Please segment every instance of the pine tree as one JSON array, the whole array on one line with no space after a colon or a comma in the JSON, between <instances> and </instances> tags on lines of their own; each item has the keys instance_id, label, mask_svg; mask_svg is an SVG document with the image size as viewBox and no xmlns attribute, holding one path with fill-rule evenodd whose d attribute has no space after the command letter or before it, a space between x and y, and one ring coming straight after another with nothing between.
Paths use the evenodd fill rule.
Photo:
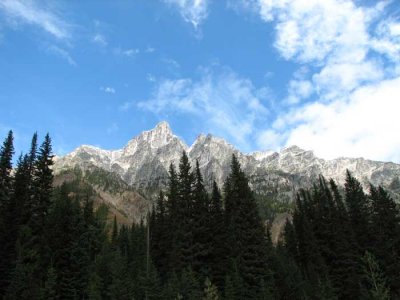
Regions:
<instances>
[{"instance_id":1,"label":"pine tree","mask_svg":"<svg viewBox=\"0 0 400 300\"><path fill-rule=\"evenodd\" d=\"M353 230L352 230L348 214L345 208L342 197L339 192L336 183L331 179L329 183L335 205L332 216L333 220L332 229L333 233L332 244L332 248L335 255L333 261L330 263L332 283L336 289L339 298L346 299L350 298L355 299L360 296L360 287L361 281L360 274L361 270L356 243Z\"/></svg>"},{"instance_id":2,"label":"pine tree","mask_svg":"<svg viewBox=\"0 0 400 300\"><path fill-rule=\"evenodd\" d=\"M224 213L222 205L222 197L219 189L216 182L214 180L211 198L209 217L209 237L211 241L210 266L211 264L210 270L211 274L210 276L213 282L217 287L221 291L223 291L225 281L225 277L227 269L226 267L227 261L225 257L228 250L227 241L226 228L224 220Z\"/></svg>"},{"instance_id":3,"label":"pine tree","mask_svg":"<svg viewBox=\"0 0 400 300\"><path fill-rule=\"evenodd\" d=\"M193 238L193 196L194 176L191 170L191 166L186 152L184 151L179 163L178 186L177 209L177 225L175 234L176 238L173 239L175 243L177 259L176 269L179 274L184 268L192 267L193 259L193 246L194 242Z\"/></svg>"},{"instance_id":4,"label":"pine tree","mask_svg":"<svg viewBox=\"0 0 400 300\"><path fill-rule=\"evenodd\" d=\"M203 300L216 300L220 299L218 294L218 290L216 286L212 284L212 283L207 276L205 282L204 295Z\"/></svg>"},{"instance_id":5,"label":"pine tree","mask_svg":"<svg viewBox=\"0 0 400 300\"><path fill-rule=\"evenodd\" d=\"M372 300L387 300L391 299L390 295L390 291L387 286L386 279L378 264L375 259L373 255L367 251L363 257L364 267L364 275L367 282L367 297Z\"/></svg>"},{"instance_id":6,"label":"pine tree","mask_svg":"<svg viewBox=\"0 0 400 300\"><path fill-rule=\"evenodd\" d=\"M113 222L111 237L111 246L113 251L117 250L118 244L118 226L117 222L116 215L114 215Z\"/></svg>"},{"instance_id":7,"label":"pine tree","mask_svg":"<svg viewBox=\"0 0 400 300\"><path fill-rule=\"evenodd\" d=\"M90 277L86 293L87 295L87 299L90 300L102 300L100 289L101 280L99 276L98 276L96 272L92 272L90 276Z\"/></svg>"},{"instance_id":8,"label":"pine tree","mask_svg":"<svg viewBox=\"0 0 400 300\"><path fill-rule=\"evenodd\" d=\"M354 232L354 235L357 241L358 246L360 255L369 249L370 234L369 233L370 229L369 222L369 205L368 200L359 181L351 175L348 169L346 173L345 190L345 198L348 210L350 221L351 226Z\"/></svg>"},{"instance_id":9,"label":"pine tree","mask_svg":"<svg viewBox=\"0 0 400 300\"><path fill-rule=\"evenodd\" d=\"M162 191L160 191L155 210L153 214L154 221L152 222L151 229L151 255L154 261L159 274L161 274L161 278L164 282L168 273L169 266L168 262L168 258L170 246L169 234L168 217L166 209L165 199L164 195Z\"/></svg>"},{"instance_id":10,"label":"pine tree","mask_svg":"<svg viewBox=\"0 0 400 300\"><path fill-rule=\"evenodd\" d=\"M0 150L0 246L0 275L0 297L3 295L9 282L15 254L15 230L13 230L15 224L13 224L13 217L12 213L15 212L13 198L13 179L11 175L12 167L12 157L14 153L13 140L13 135L12 131L9 131L8 135L3 144Z\"/></svg>"},{"instance_id":11,"label":"pine tree","mask_svg":"<svg viewBox=\"0 0 400 300\"><path fill-rule=\"evenodd\" d=\"M199 279L202 283L210 273L211 263L210 259L211 259L212 246L211 241L210 214L210 201L204 186L203 180L198 161L196 161L196 166L194 174L195 180L193 192L193 226L192 224L193 232L193 270L199 275Z\"/></svg>"},{"instance_id":12,"label":"pine tree","mask_svg":"<svg viewBox=\"0 0 400 300\"><path fill-rule=\"evenodd\" d=\"M52 266L50 266L47 273L47 277L44 288L42 294L42 299L45 300L54 300L59 299L56 289L57 280L57 276L55 270Z\"/></svg>"},{"instance_id":13,"label":"pine tree","mask_svg":"<svg viewBox=\"0 0 400 300\"><path fill-rule=\"evenodd\" d=\"M202 295L202 291L199 284L198 279L195 274L190 267L183 270L180 281L180 294L182 297L182 299L193 300L200 300Z\"/></svg>"},{"instance_id":14,"label":"pine tree","mask_svg":"<svg viewBox=\"0 0 400 300\"><path fill-rule=\"evenodd\" d=\"M34 248L34 238L31 230L29 226L24 225L20 229L16 247L17 251L17 261L11 277L11 281L8 287L5 299L22 300L39 299L41 294L41 281L38 277L39 271L39 255L35 246Z\"/></svg>"},{"instance_id":15,"label":"pine tree","mask_svg":"<svg viewBox=\"0 0 400 300\"><path fill-rule=\"evenodd\" d=\"M41 146L38 153L35 165L34 180L34 201L33 206L34 213L33 217L32 224L34 230L38 235L42 235L44 231L46 224L46 218L48 214L51 203L52 190L53 174L51 167L53 164L53 159L51 141L50 136L47 134L44 141Z\"/></svg>"},{"instance_id":16,"label":"pine tree","mask_svg":"<svg viewBox=\"0 0 400 300\"><path fill-rule=\"evenodd\" d=\"M266 244L265 229L258 214L257 206L252 192L248 184L248 180L241 168L239 163L235 155L232 155L231 173L228 177L225 184L225 201L227 228L229 232L228 243L231 249L229 255L233 270L237 270L243 279L244 288L242 296L248 299L255 299L259 294L261 290L261 281L266 278L268 273L266 261Z\"/></svg>"},{"instance_id":17,"label":"pine tree","mask_svg":"<svg viewBox=\"0 0 400 300\"><path fill-rule=\"evenodd\" d=\"M119 250L114 252L112 259L111 271L112 273L112 281L110 287L110 298L112 299L131 300L133 295L131 284L129 278L126 260L121 254Z\"/></svg>"},{"instance_id":18,"label":"pine tree","mask_svg":"<svg viewBox=\"0 0 400 300\"><path fill-rule=\"evenodd\" d=\"M169 227L169 230L165 232L167 241L166 250L169 254L167 256L167 268L172 272L177 272L179 267L179 261L177 249L177 231L180 225L180 209L178 205L178 175L173 164L171 162L169 169L168 187L166 197L167 195L166 210L166 226ZM160 270L161 277L163 275Z\"/></svg>"},{"instance_id":19,"label":"pine tree","mask_svg":"<svg viewBox=\"0 0 400 300\"><path fill-rule=\"evenodd\" d=\"M395 203L384 189L380 186L377 188L371 185L370 188L370 196L372 204L371 229L373 235L372 246L372 250L377 260L382 267L387 276L389 285L393 293L400 295L400 222L400 212Z\"/></svg>"},{"instance_id":20,"label":"pine tree","mask_svg":"<svg viewBox=\"0 0 400 300\"><path fill-rule=\"evenodd\" d=\"M48 239L46 229L48 228L46 222L52 202L52 194L53 172L51 167L53 164L53 159L51 141L49 134L47 134L39 149L38 154L34 163L32 190L32 212L29 225L31 227L35 243L34 246L36 248L39 255L39 272L38 276L41 281L41 285L43 285L48 266L48 262L50 261L50 254L47 241Z\"/></svg>"}]
</instances>

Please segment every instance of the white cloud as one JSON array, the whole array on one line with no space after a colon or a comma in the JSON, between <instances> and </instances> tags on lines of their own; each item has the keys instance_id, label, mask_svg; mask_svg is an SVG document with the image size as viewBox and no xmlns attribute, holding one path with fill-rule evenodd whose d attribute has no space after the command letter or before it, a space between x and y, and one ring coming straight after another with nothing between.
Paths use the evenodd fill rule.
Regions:
<instances>
[{"instance_id":1,"label":"white cloud","mask_svg":"<svg viewBox=\"0 0 400 300\"><path fill-rule=\"evenodd\" d=\"M203 70L200 80L195 81L190 79L184 78L173 80L161 80L156 87L151 98L147 100L139 102L137 107L159 114L177 113L180 114L189 114L196 118L203 127L198 129L224 136L243 149L249 149L254 133L255 125L268 114L268 111L261 101L260 95L266 95L263 91L256 89L248 79L242 78L230 70L225 70L221 72L210 70Z\"/></svg>"},{"instance_id":2,"label":"white cloud","mask_svg":"<svg viewBox=\"0 0 400 300\"><path fill-rule=\"evenodd\" d=\"M295 104L299 102L303 99L308 97L312 94L313 90L313 87L311 82L307 80L300 80L294 79L289 82L288 93L289 94L286 100L287 103L291 105L291 104Z\"/></svg>"},{"instance_id":3,"label":"white cloud","mask_svg":"<svg viewBox=\"0 0 400 300\"><path fill-rule=\"evenodd\" d=\"M40 2L32 1L10 0L2 0L0 3L0 10L2 10L10 21L20 23L24 23L34 25L39 27L53 36L61 40L70 38L71 35L70 30L71 26L67 23L53 10L45 6L41 1L39 6L38 3Z\"/></svg>"},{"instance_id":4,"label":"white cloud","mask_svg":"<svg viewBox=\"0 0 400 300\"><path fill-rule=\"evenodd\" d=\"M186 22L191 23L196 30L200 24L207 18L208 14L208 10L209 0L164 0L164 2L171 5L176 7L179 11L182 17Z\"/></svg>"},{"instance_id":5,"label":"white cloud","mask_svg":"<svg viewBox=\"0 0 400 300\"><path fill-rule=\"evenodd\" d=\"M299 64L299 70L308 66L307 72L295 72L288 84L288 95L283 103L285 108L277 116L272 126L260 131L258 142L260 146L278 146L296 144L304 148L315 150L318 155L329 158L340 156L360 156L380 160L391 160L400 162L400 142L395 138L400 124L395 113L399 111L400 85L400 22L388 16L390 1L377 2L373 7L363 7L357 2L348 0L244 0L245 8L252 8L265 22L272 22L275 29L276 36L274 45L280 55L285 59Z\"/></svg>"},{"instance_id":6,"label":"white cloud","mask_svg":"<svg viewBox=\"0 0 400 300\"><path fill-rule=\"evenodd\" d=\"M359 88L345 101L339 99L327 104L313 103L293 112L286 116L286 123L290 125L294 124L294 128L289 132L287 145L295 144L305 148L315 150L316 154L329 158L333 158L339 155L354 157L362 156L378 160L387 160L400 162L400 141L397 137L400 126L400 120L398 116L400 109L400 77Z\"/></svg>"},{"instance_id":7,"label":"white cloud","mask_svg":"<svg viewBox=\"0 0 400 300\"><path fill-rule=\"evenodd\" d=\"M146 53L151 53L155 52L156 49L154 47L148 46L145 50Z\"/></svg>"},{"instance_id":8,"label":"white cloud","mask_svg":"<svg viewBox=\"0 0 400 300\"><path fill-rule=\"evenodd\" d=\"M261 149L266 150L275 149L279 149L281 145L284 141L284 136L274 130L270 129L266 129L268 130L261 130L258 135L256 140L257 144Z\"/></svg>"},{"instance_id":9,"label":"white cloud","mask_svg":"<svg viewBox=\"0 0 400 300\"><path fill-rule=\"evenodd\" d=\"M105 37L101 34L98 33L94 35L92 39L93 42L103 47L107 46L108 43Z\"/></svg>"},{"instance_id":10,"label":"white cloud","mask_svg":"<svg viewBox=\"0 0 400 300\"><path fill-rule=\"evenodd\" d=\"M53 45L47 49L49 53L51 53L63 59L73 66L77 66L77 65L76 61L72 58L68 51L65 50L57 46Z\"/></svg>"},{"instance_id":11,"label":"white cloud","mask_svg":"<svg viewBox=\"0 0 400 300\"><path fill-rule=\"evenodd\" d=\"M114 51L115 54L129 57L133 57L140 53L140 50L137 48L121 49L123 48L115 48Z\"/></svg>"},{"instance_id":12,"label":"white cloud","mask_svg":"<svg viewBox=\"0 0 400 300\"><path fill-rule=\"evenodd\" d=\"M115 88L111 87L100 87L100 90L106 93L108 93L115 94L116 92Z\"/></svg>"}]
</instances>

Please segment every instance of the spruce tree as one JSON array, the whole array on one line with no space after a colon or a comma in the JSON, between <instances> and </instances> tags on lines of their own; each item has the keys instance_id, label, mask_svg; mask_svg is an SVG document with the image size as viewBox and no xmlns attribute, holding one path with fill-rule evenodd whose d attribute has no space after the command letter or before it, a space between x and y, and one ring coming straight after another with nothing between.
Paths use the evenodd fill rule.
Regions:
<instances>
[{"instance_id":1,"label":"spruce tree","mask_svg":"<svg viewBox=\"0 0 400 300\"><path fill-rule=\"evenodd\" d=\"M57 276L55 270L52 266L50 266L47 273L47 278L42 293L42 299L45 300L55 300L59 299L56 288L57 280Z\"/></svg>"},{"instance_id":2,"label":"spruce tree","mask_svg":"<svg viewBox=\"0 0 400 300\"><path fill-rule=\"evenodd\" d=\"M0 150L0 246L0 275L0 297L3 295L9 283L11 271L12 271L15 252L14 245L15 247L15 235L13 214L15 212L13 198L13 178L11 174L12 168L12 157L14 153L13 140L13 132L10 130Z\"/></svg>"},{"instance_id":3,"label":"spruce tree","mask_svg":"<svg viewBox=\"0 0 400 300\"><path fill-rule=\"evenodd\" d=\"M177 224L174 242L177 244L175 245L177 258L176 264L176 269L178 273L187 268L192 267L193 261L193 248L194 244L193 229L193 198L194 176L191 170L191 166L186 152L183 152L179 165L178 184L177 211L177 215L178 219L176 220Z\"/></svg>"},{"instance_id":4,"label":"spruce tree","mask_svg":"<svg viewBox=\"0 0 400 300\"><path fill-rule=\"evenodd\" d=\"M216 300L220 299L219 297L218 290L216 286L212 284L212 283L207 276L204 284L205 286L204 291L204 295L203 300Z\"/></svg>"},{"instance_id":5,"label":"spruce tree","mask_svg":"<svg viewBox=\"0 0 400 300\"><path fill-rule=\"evenodd\" d=\"M377 188L371 185L369 197L370 196L372 204L371 225L371 229L373 237L372 242L372 250L377 260L382 267L388 279L389 285L393 293L392 297L400 296L400 216L400 212L396 204L384 189L380 186Z\"/></svg>"},{"instance_id":6,"label":"spruce tree","mask_svg":"<svg viewBox=\"0 0 400 300\"><path fill-rule=\"evenodd\" d=\"M258 214L257 206L252 192L249 186L247 178L242 170L238 161L235 155L232 155L231 172L226 181L225 186L225 198L226 218L228 234L228 242L230 249L228 256L232 267L231 271L236 271L242 277L244 286L242 297L249 299L256 299L262 290L261 283L266 278L268 273L266 259L266 244L265 229Z\"/></svg>"},{"instance_id":7,"label":"spruce tree","mask_svg":"<svg viewBox=\"0 0 400 300\"><path fill-rule=\"evenodd\" d=\"M211 274L210 275L211 279L220 291L223 291L225 281L225 277L227 270L227 266L226 254L228 250L226 228L224 220L224 213L222 205L222 198L221 193L218 187L216 182L214 181L212 190L209 216L209 237L211 241L210 266L211 264L210 270Z\"/></svg>"},{"instance_id":8,"label":"spruce tree","mask_svg":"<svg viewBox=\"0 0 400 300\"><path fill-rule=\"evenodd\" d=\"M193 232L193 269L199 276L200 283L204 281L206 277L210 275L212 244L211 238L210 215L210 205L209 198L205 189L198 161L196 161L196 166L194 174L195 180L193 192L193 226L192 224Z\"/></svg>"},{"instance_id":9,"label":"spruce tree","mask_svg":"<svg viewBox=\"0 0 400 300\"><path fill-rule=\"evenodd\" d=\"M157 199L157 203L154 213L153 211L154 221L151 226L151 255L155 263L157 269L160 275L162 280L165 281L169 270L169 266L168 259L170 243L169 236L169 226L164 194L161 190Z\"/></svg>"},{"instance_id":10,"label":"spruce tree","mask_svg":"<svg viewBox=\"0 0 400 300\"><path fill-rule=\"evenodd\" d=\"M374 257L370 252L366 251L366 252L362 259L364 264L364 277L366 281L367 287L366 295L363 297L373 300L387 300L391 299L390 295L390 291L387 285L386 278L379 265Z\"/></svg>"},{"instance_id":11,"label":"spruce tree","mask_svg":"<svg viewBox=\"0 0 400 300\"><path fill-rule=\"evenodd\" d=\"M354 235L356 239L359 250L360 255L363 255L364 252L370 248L370 242L369 205L368 200L359 181L351 175L351 174L347 169L346 173L345 188L345 198L346 202L351 226L354 232Z\"/></svg>"}]
</instances>

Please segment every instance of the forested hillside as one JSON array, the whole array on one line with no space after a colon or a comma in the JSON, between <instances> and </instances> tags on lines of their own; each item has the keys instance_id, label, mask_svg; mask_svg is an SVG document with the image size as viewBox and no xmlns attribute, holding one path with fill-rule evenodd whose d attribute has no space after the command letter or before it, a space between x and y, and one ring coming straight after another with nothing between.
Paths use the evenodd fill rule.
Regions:
<instances>
[{"instance_id":1,"label":"forested hillside","mask_svg":"<svg viewBox=\"0 0 400 300\"><path fill-rule=\"evenodd\" d=\"M371 186L366 193L360 183L347 171L344 187L340 187L332 180L326 180L321 176L310 190L298 190L293 211L293 219L286 222L284 233L277 244L272 244L269 226L265 225L260 214L260 206L249 185L249 181L236 156L232 156L230 173L222 187L214 183L211 193L207 193L198 161L193 167L186 153L182 153L178 169L171 164L167 189L159 193L157 202L140 224L123 225L114 220L107 223L108 209L105 205L94 205L96 192L84 186L81 180L70 180L54 185L51 138L47 135L41 145L37 147L37 135L33 136L31 148L27 154L21 155L13 169L13 135L10 131L0 149L0 296L4 299L210 299L398 299L400 295L400 210L384 188ZM101 174L95 173L89 179L99 184L104 184ZM107 187L113 191L122 187L113 183ZM269 215L268 206L262 206L264 215Z\"/></svg>"}]
</instances>

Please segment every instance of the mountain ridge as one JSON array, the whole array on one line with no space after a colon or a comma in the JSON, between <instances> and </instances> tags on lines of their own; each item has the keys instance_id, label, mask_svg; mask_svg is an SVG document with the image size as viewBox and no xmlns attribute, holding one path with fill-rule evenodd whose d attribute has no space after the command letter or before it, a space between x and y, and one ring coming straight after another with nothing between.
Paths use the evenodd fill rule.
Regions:
<instances>
[{"instance_id":1,"label":"mountain ridge","mask_svg":"<svg viewBox=\"0 0 400 300\"><path fill-rule=\"evenodd\" d=\"M60 171L78 166L84 169L92 165L117 174L127 183L137 189L144 190L150 190L159 188L167 184L168 170L170 163L177 165L183 151L186 151L193 165L198 159L207 186L214 180L221 186L229 171L230 161L232 154L236 154L244 170L250 176L250 183L256 191L261 192L269 186L283 183L292 189L305 186L321 174L328 178L332 178L340 183L344 182L346 168L366 186L370 183L377 185L381 184L387 186L394 180L400 176L400 165L395 163L374 161L362 158L353 158L341 157L330 160L319 158L310 150L305 150L295 145L283 148L279 152L267 150L244 153L222 138L211 135L199 134L195 141L189 146L173 133L167 121L162 121L154 128L143 132L132 139L122 149L112 150L105 150L98 147L87 145L81 145L73 151L65 156L56 158L54 168L56 173Z\"/></svg>"}]
</instances>

